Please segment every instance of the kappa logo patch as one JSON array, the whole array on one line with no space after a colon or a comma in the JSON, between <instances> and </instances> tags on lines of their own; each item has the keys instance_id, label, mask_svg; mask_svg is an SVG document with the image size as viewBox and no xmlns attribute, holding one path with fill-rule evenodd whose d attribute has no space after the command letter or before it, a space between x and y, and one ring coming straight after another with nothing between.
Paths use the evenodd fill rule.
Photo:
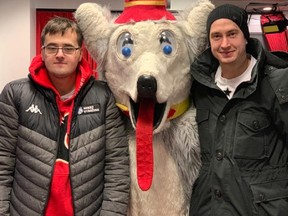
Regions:
<instances>
[{"instance_id":1,"label":"kappa logo patch","mask_svg":"<svg viewBox=\"0 0 288 216\"><path fill-rule=\"evenodd\" d=\"M42 113L38 107L38 105L36 105L32 104L26 111L25 109L25 112L29 112L37 114L38 112L41 116L42 114Z\"/></svg>"},{"instance_id":2,"label":"kappa logo patch","mask_svg":"<svg viewBox=\"0 0 288 216\"><path fill-rule=\"evenodd\" d=\"M78 110L78 115L87 114L95 113L100 112L100 104L96 104L94 105L84 106L80 106Z\"/></svg>"}]
</instances>

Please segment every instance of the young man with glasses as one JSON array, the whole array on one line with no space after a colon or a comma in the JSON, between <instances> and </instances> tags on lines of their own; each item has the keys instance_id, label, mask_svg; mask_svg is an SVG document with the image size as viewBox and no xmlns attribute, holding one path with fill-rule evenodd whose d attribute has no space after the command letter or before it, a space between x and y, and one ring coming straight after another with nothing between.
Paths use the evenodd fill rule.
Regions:
<instances>
[{"instance_id":1,"label":"young man with glasses","mask_svg":"<svg viewBox=\"0 0 288 216\"><path fill-rule=\"evenodd\" d=\"M29 78L14 81L6 85L0 97L0 215L43 215L47 216L64 215L126 215L129 187L129 169L128 146L123 121L110 91L105 83L100 81L95 81L88 64L82 57L82 35L77 25L72 21L66 18L56 17L49 21L42 31L42 50L41 55L35 57L31 64Z\"/></svg>"}]
</instances>

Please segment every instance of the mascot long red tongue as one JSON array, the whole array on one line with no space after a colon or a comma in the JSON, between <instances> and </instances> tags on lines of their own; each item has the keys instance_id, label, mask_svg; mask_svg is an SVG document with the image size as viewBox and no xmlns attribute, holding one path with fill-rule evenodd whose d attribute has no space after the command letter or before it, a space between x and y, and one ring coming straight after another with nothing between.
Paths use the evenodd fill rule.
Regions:
<instances>
[{"instance_id":1,"label":"mascot long red tongue","mask_svg":"<svg viewBox=\"0 0 288 216\"><path fill-rule=\"evenodd\" d=\"M140 188L145 191L149 189L152 183L153 173L153 129L154 107L154 102L148 99L146 100L142 100L140 104L139 112L137 120L136 129L136 141L137 145L136 147L137 169L137 175L138 183Z\"/></svg>"},{"instance_id":2,"label":"mascot long red tongue","mask_svg":"<svg viewBox=\"0 0 288 216\"><path fill-rule=\"evenodd\" d=\"M153 129L154 107L154 102L148 99L141 102L136 127L136 142L137 177L139 186L141 190L147 190L151 187L153 175ZM173 14L166 10L166 0L125 0L124 10L120 15L114 22L120 24L138 22L150 20L160 20L164 19L169 20L176 20Z\"/></svg>"}]
</instances>

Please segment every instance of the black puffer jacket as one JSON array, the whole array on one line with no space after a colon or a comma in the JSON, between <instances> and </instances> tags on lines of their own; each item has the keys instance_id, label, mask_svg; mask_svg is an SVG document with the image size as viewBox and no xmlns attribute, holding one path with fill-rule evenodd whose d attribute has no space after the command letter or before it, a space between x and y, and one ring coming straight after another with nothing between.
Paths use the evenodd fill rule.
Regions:
<instances>
[{"instance_id":1,"label":"black puffer jacket","mask_svg":"<svg viewBox=\"0 0 288 216\"><path fill-rule=\"evenodd\" d=\"M192 91L193 99L197 109L197 123L198 123L203 165L198 180L194 184L190 210L190 215L197 216L280 216L288 216L288 145L287 141L288 129L288 63L265 51L257 40L251 39L247 51L256 58L257 62L252 72L252 81L241 84L237 89L232 99L228 100L225 94L216 86L214 78L218 63L209 49L191 65L192 74L195 80Z\"/></svg>"},{"instance_id":2,"label":"black puffer jacket","mask_svg":"<svg viewBox=\"0 0 288 216\"><path fill-rule=\"evenodd\" d=\"M57 143L59 131L59 115L53 91L42 87L28 79L22 79L8 84L4 89L0 97L0 215L21 215L26 216L43 215L49 194L49 189L57 152ZM82 87L75 100L71 125L69 159L70 157L70 177L75 215L126 215L129 187L129 171L128 148L125 131L119 111L116 107L113 96L105 83L91 79Z\"/></svg>"}]
</instances>

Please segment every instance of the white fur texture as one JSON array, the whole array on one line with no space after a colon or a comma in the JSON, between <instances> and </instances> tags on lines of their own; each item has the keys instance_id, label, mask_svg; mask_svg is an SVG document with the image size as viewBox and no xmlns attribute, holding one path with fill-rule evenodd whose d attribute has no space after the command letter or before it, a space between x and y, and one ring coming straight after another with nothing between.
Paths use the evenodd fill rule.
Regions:
<instances>
[{"instance_id":1,"label":"white fur texture","mask_svg":"<svg viewBox=\"0 0 288 216\"><path fill-rule=\"evenodd\" d=\"M138 95L137 88L137 81L140 76L145 74L154 77L157 83L156 99L158 103L166 103L164 115L159 125L154 131L153 143L154 159L154 171L152 185L148 191L141 191L138 186L136 172L136 160L135 151L136 147L135 136L135 124L130 111L129 146L131 165L131 196L129 206L129 215L136 216L159 216L166 215L173 216L188 215L189 203L192 186L197 177L201 163L197 127L195 119L195 110L192 106L178 118L171 120L167 120L167 116L171 107L188 98L191 85L190 65L195 58L205 49L207 44L206 25L207 16L214 6L209 0L199 0L181 14L182 16L175 21L160 20L156 21L146 21L134 23L115 24L108 9L93 3L87 3L80 5L75 14L76 19L83 33L87 48L98 64L98 72L102 73L113 93L117 102L127 106L131 112L130 100L137 102ZM129 32L132 36L134 42L131 56L127 59L119 51L119 36L124 32ZM171 55L165 55L160 47L159 36L162 31L170 31L174 37L173 42L173 51Z\"/></svg>"}]
</instances>

